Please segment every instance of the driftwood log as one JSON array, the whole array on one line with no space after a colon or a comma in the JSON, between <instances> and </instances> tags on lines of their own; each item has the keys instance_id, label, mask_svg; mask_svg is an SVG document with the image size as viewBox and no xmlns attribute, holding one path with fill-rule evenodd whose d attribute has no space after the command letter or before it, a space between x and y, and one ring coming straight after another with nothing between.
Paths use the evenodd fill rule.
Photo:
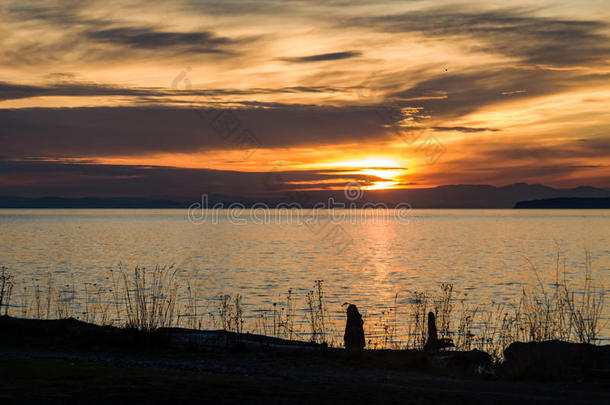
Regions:
<instances>
[{"instance_id":1,"label":"driftwood log","mask_svg":"<svg viewBox=\"0 0 610 405\"><path fill-rule=\"evenodd\" d=\"M347 309L347 319L344 337L344 344L346 349L355 350L359 350L365 348L365 342L362 317L357 308L356 305L350 304Z\"/></svg>"},{"instance_id":2,"label":"driftwood log","mask_svg":"<svg viewBox=\"0 0 610 405\"><path fill-rule=\"evenodd\" d=\"M297 341L247 333L239 333L222 330L214 330L210 331L202 330L179 328L159 328L156 333L169 337L170 344L178 346L222 348L229 349L266 350L300 352L298 351L313 352L325 351L328 345L309 342Z\"/></svg>"},{"instance_id":3,"label":"driftwood log","mask_svg":"<svg viewBox=\"0 0 610 405\"><path fill-rule=\"evenodd\" d=\"M453 339L447 338L438 338L438 334L436 324L435 316L433 312L428 312L428 337L423 350L434 352L449 347L454 347Z\"/></svg>"}]
</instances>

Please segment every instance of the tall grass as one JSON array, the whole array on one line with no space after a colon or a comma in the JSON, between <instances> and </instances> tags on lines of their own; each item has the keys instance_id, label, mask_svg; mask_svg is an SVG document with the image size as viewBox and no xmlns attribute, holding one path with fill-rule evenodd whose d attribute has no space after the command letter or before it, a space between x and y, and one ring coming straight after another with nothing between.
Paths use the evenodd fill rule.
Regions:
<instances>
[{"instance_id":1,"label":"tall grass","mask_svg":"<svg viewBox=\"0 0 610 405\"><path fill-rule=\"evenodd\" d=\"M308 292L306 296L307 310L308 315L312 342L322 343L324 342L328 343L326 340L326 324L325 320L327 311L324 303L323 280L315 280L314 285L314 289Z\"/></svg>"},{"instance_id":2,"label":"tall grass","mask_svg":"<svg viewBox=\"0 0 610 405\"><path fill-rule=\"evenodd\" d=\"M8 270L5 266L0 266L0 312L1 314L4 306L4 315L8 315L13 286L14 286L13 277L12 273L8 272Z\"/></svg>"},{"instance_id":3,"label":"tall grass","mask_svg":"<svg viewBox=\"0 0 610 405\"><path fill-rule=\"evenodd\" d=\"M235 296L227 295L222 295L219 299L218 312L219 328L228 331L240 333L243 331L244 323L242 307L242 299L241 295L237 294Z\"/></svg>"},{"instance_id":4,"label":"tall grass","mask_svg":"<svg viewBox=\"0 0 610 405\"><path fill-rule=\"evenodd\" d=\"M451 332L452 316L454 302L453 297L453 284L445 283L441 283L440 288L440 294L434 303L434 311L436 316L438 327L439 338L448 338Z\"/></svg>"},{"instance_id":5,"label":"tall grass","mask_svg":"<svg viewBox=\"0 0 610 405\"><path fill-rule=\"evenodd\" d=\"M479 308L467 305L466 300L467 292L460 301L460 308L458 312L457 325L454 342L456 347L460 350L471 350L475 336L473 332L473 325Z\"/></svg>"},{"instance_id":6,"label":"tall grass","mask_svg":"<svg viewBox=\"0 0 610 405\"><path fill-rule=\"evenodd\" d=\"M394 338L396 324L394 319L401 310L397 304L381 313L381 319L373 325L378 331L379 338L369 340L369 347L392 348L400 347L422 349L427 339L427 311L434 312L437 322L439 337L453 339L456 350L470 350L475 348L489 352L496 361L502 358L504 349L514 341L541 341L554 339L582 343L597 343L603 326L601 323L604 305L604 287L593 282L591 256L586 251L583 274L584 280L583 285L575 285L567 281L565 266L558 254L555 271L555 279L551 284L542 280L538 269L531 264L531 271L535 275L536 283L523 289L517 301L512 304L491 303L482 307L472 306L467 292L458 293L452 284L441 283L438 293L413 292L403 312L404 331L402 341Z\"/></svg>"},{"instance_id":7,"label":"tall grass","mask_svg":"<svg viewBox=\"0 0 610 405\"><path fill-rule=\"evenodd\" d=\"M545 285L536 267L532 266L537 279L537 288L527 290L523 290L520 307L526 333L525 340L537 341L555 339L576 341L580 343L591 343L597 341L602 326L600 322L605 298L605 291L602 285L596 285L592 278L592 266L590 252L585 250L585 260L583 272L584 283L581 289L577 288L569 283L566 278L565 263L563 265L563 279L560 279L560 272L562 265L558 254L555 275L555 280L550 291Z\"/></svg>"},{"instance_id":8,"label":"tall grass","mask_svg":"<svg viewBox=\"0 0 610 405\"><path fill-rule=\"evenodd\" d=\"M585 343L590 343L595 341L598 337L602 326L600 323L604 305L605 292L602 287L594 285L592 277L592 268L590 252L586 251L585 276L585 280L582 295L564 288L564 304L569 315L569 319L570 331L574 331L578 341ZM580 295L580 300L577 298Z\"/></svg>"},{"instance_id":9,"label":"tall grass","mask_svg":"<svg viewBox=\"0 0 610 405\"><path fill-rule=\"evenodd\" d=\"M110 323L110 309L112 304L112 300L105 298L112 295L113 290L97 284L98 283L84 283L84 310L79 314L85 322L94 323L102 325L106 325Z\"/></svg>"},{"instance_id":10,"label":"tall grass","mask_svg":"<svg viewBox=\"0 0 610 405\"><path fill-rule=\"evenodd\" d=\"M273 323L272 336L280 338L294 339L298 333L295 327L295 307L292 289L289 289L286 295L286 303L273 303L272 320Z\"/></svg>"},{"instance_id":11,"label":"tall grass","mask_svg":"<svg viewBox=\"0 0 610 405\"><path fill-rule=\"evenodd\" d=\"M136 267L130 273L120 268L110 273L111 287L98 284L86 284L78 290L73 279L69 284L57 284L51 274L44 280L35 280L35 286L24 286L21 303L21 316L43 319L73 316L95 324L113 324L147 331L166 326L182 326L198 329L209 326L236 332L251 331L282 338L306 340L332 345L336 342L342 342L342 330L345 320L341 307L332 309L338 320L331 319L326 299L323 280L315 280L313 288L300 298L289 289L283 302L273 304L272 310L258 310L260 316L250 317L244 315L242 295L222 295L205 304L190 285L179 280L174 266L157 266L151 269ZM567 282L565 264L557 257L554 280L547 282L540 277L541 272L532 264L532 272L535 276L535 284L522 290L517 300L511 304L490 304L483 306L473 306L467 292L460 292L451 284L440 284L437 292L414 292L402 299L396 292L392 303L383 309L378 317L364 317L368 348L422 349L427 339L427 313L432 310L436 317L439 337L453 339L456 350L482 349L499 360L505 348L514 341L539 341L553 339L584 343L597 343L603 326L604 288L594 282L590 253L586 252L583 273L583 285L577 286ZM0 313L7 313L15 280L5 267L0 267Z\"/></svg>"},{"instance_id":12,"label":"tall grass","mask_svg":"<svg viewBox=\"0 0 610 405\"><path fill-rule=\"evenodd\" d=\"M156 266L151 271L143 267L136 266L132 275L120 269L123 282L124 302L126 314L126 327L133 328L145 331L151 331L161 327L170 326L174 320L178 285L176 278L176 271L173 266Z\"/></svg>"},{"instance_id":13,"label":"tall grass","mask_svg":"<svg viewBox=\"0 0 610 405\"><path fill-rule=\"evenodd\" d=\"M375 341L369 341L374 346L380 345L378 346L394 349L400 349L400 344L397 338L397 331L399 323L398 320L398 301L399 293L395 293L393 303L392 305L382 310L379 322L375 325L382 331L381 340L377 342Z\"/></svg>"},{"instance_id":14,"label":"tall grass","mask_svg":"<svg viewBox=\"0 0 610 405\"><path fill-rule=\"evenodd\" d=\"M186 296L186 305L183 313L178 314L178 324L182 318L186 320L185 327L192 329L202 329L203 323L199 315L198 310L199 300L192 288L190 281L187 281Z\"/></svg>"},{"instance_id":15,"label":"tall grass","mask_svg":"<svg viewBox=\"0 0 610 405\"><path fill-rule=\"evenodd\" d=\"M410 320L407 320L407 340L405 344L407 348L414 349L420 349L424 347L427 337L427 317L429 301L427 293L415 291L410 301L410 307L409 316Z\"/></svg>"}]
</instances>

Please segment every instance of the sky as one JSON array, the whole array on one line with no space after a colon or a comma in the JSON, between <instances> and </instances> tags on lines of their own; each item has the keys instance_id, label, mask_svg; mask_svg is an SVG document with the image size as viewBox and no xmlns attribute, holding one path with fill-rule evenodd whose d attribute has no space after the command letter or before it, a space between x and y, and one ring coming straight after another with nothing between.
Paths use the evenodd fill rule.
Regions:
<instances>
[{"instance_id":1,"label":"sky","mask_svg":"<svg viewBox=\"0 0 610 405\"><path fill-rule=\"evenodd\" d=\"M499 186L520 182L539 183L555 187L592 186L610 188L610 9L606 0L556 1L404 1L192 0L162 1L0 1L0 195L45 196L192 196L208 193L244 195L262 192L271 173L291 190L340 189L353 182L366 189L421 188L452 184L489 184Z\"/></svg>"}]
</instances>

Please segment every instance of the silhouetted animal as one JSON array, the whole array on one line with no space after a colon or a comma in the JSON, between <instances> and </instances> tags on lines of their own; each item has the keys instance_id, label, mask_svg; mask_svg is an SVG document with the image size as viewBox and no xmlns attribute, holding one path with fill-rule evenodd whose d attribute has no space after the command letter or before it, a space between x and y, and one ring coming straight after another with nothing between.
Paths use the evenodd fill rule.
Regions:
<instances>
[{"instance_id":1,"label":"silhouetted animal","mask_svg":"<svg viewBox=\"0 0 610 405\"><path fill-rule=\"evenodd\" d=\"M452 339L447 338L443 338L439 339L438 336L434 313L429 311L428 316L428 338L424 346L424 350L429 351L437 351L444 348L454 346Z\"/></svg>"},{"instance_id":2,"label":"silhouetted animal","mask_svg":"<svg viewBox=\"0 0 610 405\"><path fill-rule=\"evenodd\" d=\"M362 317L357 308L356 305L350 304L347 309L347 319L344 337L344 344L346 349L363 349L365 346L365 342Z\"/></svg>"}]
</instances>

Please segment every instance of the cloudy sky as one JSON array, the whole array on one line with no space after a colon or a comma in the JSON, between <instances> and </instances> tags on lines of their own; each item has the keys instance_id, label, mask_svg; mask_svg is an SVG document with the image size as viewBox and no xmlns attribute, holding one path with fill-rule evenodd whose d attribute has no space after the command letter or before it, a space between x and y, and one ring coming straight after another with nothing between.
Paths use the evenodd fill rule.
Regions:
<instances>
[{"instance_id":1,"label":"cloudy sky","mask_svg":"<svg viewBox=\"0 0 610 405\"><path fill-rule=\"evenodd\" d=\"M204 0L152 1L0 1L0 195L194 196L203 193L248 194L263 191L268 173L278 173L289 188L299 190L342 188L345 183L355 181L370 189L465 184L505 185L517 182L541 183L558 187L586 185L610 188L610 9L606 0L552 1L392 1Z\"/></svg>"}]
</instances>

